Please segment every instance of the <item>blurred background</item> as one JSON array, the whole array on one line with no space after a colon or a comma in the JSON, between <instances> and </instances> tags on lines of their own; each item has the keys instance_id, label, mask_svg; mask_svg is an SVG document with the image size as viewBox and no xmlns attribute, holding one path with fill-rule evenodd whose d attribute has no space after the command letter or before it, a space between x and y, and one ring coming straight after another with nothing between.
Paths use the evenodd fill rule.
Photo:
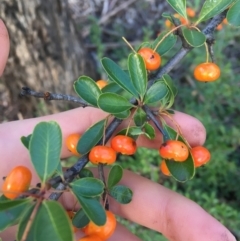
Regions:
<instances>
[{"instance_id":1,"label":"blurred background","mask_svg":"<svg viewBox=\"0 0 240 241\"><path fill-rule=\"evenodd\" d=\"M174 13L164 0L128 0L124 1L110 0L0 0L0 16L6 24L9 31L11 42L10 56L4 74L0 79L0 122L29 118L58 112L77 107L77 105L64 102L45 102L41 99L28 98L19 96L22 87L27 86L37 91L42 92L46 91L74 95L72 84L81 75L87 75L96 80L106 77L99 60L105 56L110 57L124 68L126 67L126 60L130 50L120 37L124 36L136 49L141 42L154 40L160 32L166 30L165 21L161 16L163 12ZM240 236L240 87L240 45L240 34L238 30L227 24L222 24L222 28L215 32L214 56L216 62L222 70L221 78L215 83L197 83L193 77L193 70L196 65L205 61L206 57L204 47L193 49L175 68L170 74L179 90L174 106L176 110L183 111L196 117L203 123L207 130L207 136L206 147L212 152L212 158L209 164L205 167L198 169L194 179L183 184L162 175L159 170L160 159L157 151L141 149L132 157L121 157L120 161L124 168L131 170L165 186L195 201L231 230L239 240ZM162 235L121 219L124 224L144 241L167 241ZM199 13L203 1L197 0L187 1L187 5ZM167 62L181 47L180 41L176 46L163 57L163 64ZM203 28L207 23L203 23L199 28Z\"/></svg>"}]
</instances>

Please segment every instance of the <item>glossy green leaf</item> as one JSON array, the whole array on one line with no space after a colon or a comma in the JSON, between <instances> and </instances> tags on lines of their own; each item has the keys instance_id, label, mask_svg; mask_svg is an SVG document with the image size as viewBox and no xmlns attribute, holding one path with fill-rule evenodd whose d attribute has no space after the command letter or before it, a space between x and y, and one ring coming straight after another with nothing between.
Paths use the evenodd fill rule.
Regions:
<instances>
[{"instance_id":1,"label":"glossy green leaf","mask_svg":"<svg viewBox=\"0 0 240 241\"><path fill-rule=\"evenodd\" d=\"M145 104L149 104L154 103L161 100L162 99L167 95L168 91L168 89L166 85L163 81L158 81L152 85L148 90L144 98L144 102Z\"/></svg>"},{"instance_id":2,"label":"glossy green leaf","mask_svg":"<svg viewBox=\"0 0 240 241\"><path fill-rule=\"evenodd\" d=\"M145 134L148 138L152 140L153 139L155 138L155 129L152 127L153 126L148 123L145 123L144 127L145 133Z\"/></svg>"},{"instance_id":3,"label":"glossy green leaf","mask_svg":"<svg viewBox=\"0 0 240 241\"><path fill-rule=\"evenodd\" d=\"M120 95L113 93L103 93L105 94L101 94L98 100L98 106L104 111L113 114L124 112L134 107L126 98Z\"/></svg>"},{"instance_id":4,"label":"glossy green leaf","mask_svg":"<svg viewBox=\"0 0 240 241\"><path fill-rule=\"evenodd\" d=\"M86 226L89 222L90 221L86 214L85 213L81 207L76 214L74 216L72 220L72 224L76 227L78 228L82 228Z\"/></svg>"},{"instance_id":5,"label":"glossy green leaf","mask_svg":"<svg viewBox=\"0 0 240 241\"><path fill-rule=\"evenodd\" d=\"M196 25L201 22L204 21L205 21L222 12L232 3L235 1L233 0L206 0L203 5L203 6L199 15L199 17L196 23Z\"/></svg>"},{"instance_id":6,"label":"glossy green leaf","mask_svg":"<svg viewBox=\"0 0 240 241\"><path fill-rule=\"evenodd\" d=\"M104 209L100 202L94 198L92 198L84 197L75 192L76 197L78 200L82 208L89 219L99 226L104 225L106 222L106 214Z\"/></svg>"},{"instance_id":7,"label":"glossy green leaf","mask_svg":"<svg viewBox=\"0 0 240 241\"><path fill-rule=\"evenodd\" d=\"M128 67L131 79L135 88L137 91L140 97L140 99L142 99L146 91L147 87L147 73L144 61L142 56L138 54L135 54L131 53L128 58Z\"/></svg>"},{"instance_id":8,"label":"glossy green leaf","mask_svg":"<svg viewBox=\"0 0 240 241\"><path fill-rule=\"evenodd\" d=\"M118 183L121 179L123 175L123 170L121 166L119 165L114 165L110 170L110 171L108 175L107 188L110 189Z\"/></svg>"},{"instance_id":9,"label":"glossy green leaf","mask_svg":"<svg viewBox=\"0 0 240 241\"><path fill-rule=\"evenodd\" d=\"M125 111L118 113L113 114L116 118L121 119L125 119L129 117L131 113L131 112L132 111L128 110L126 111Z\"/></svg>"},{"instance_id":10,"label":"glossy green leaf","mask_svg":"<svg viewBox=\"0 0 240 241\"><path fill-rule=\"evenodd\" d=\"M186 0L167 0L167 1L173 9L186 19L187 19L186 8Z\"/></svg>"},{"instance_id":11,"label":"glossy green leaf","mask_svg":"<svg viewBox=\"0 0 240 241\"><path fill-rule=\"evenodd\" d=\"M128 74L119 67L115 62L108 58L103 58L102 60L102 64L105 70L109 76L111 80L112 80L115 82L125 90L137 98L138 98L138 93L135 88Z\"/></svg>"},{"instance_id":12,"label":"glossy green leaf","mask_svg":"<svg viewBox=\"0 0 240 241\"><path fill-rule=\"evenodd\" d=\"M173 81L171 77L169 75L165 74L166 75L163 75L162 79L166 84L168 88L174 97L177 95L177 90L176 86L175 86Z\"/></svg>"},{"instance_id":13,"label":"glossy green leaf","mask_svg":"<svg viewBox=\"0 0 240 241\"><path fill-rule=\"evenodd\" d=\"M26 136L22 136L21 138L21 141L24 146L28 149L29 148L29 144L31 139L32 134L29 135L25 137Z\"/></svg>"},{"instance_id":14,"label":"glossy green leaf","mask_svg":"<svg viewBox=\"0 0 240 241\"><path fill-rule=\"evenodd\" d=\"M101 89L102 93L110 93L108 92L113 93L118 93L118 94L122 92L123 92L123 90L119 85L114 82L110 82L112 83L107 84L105 87Z\"/></svg>"},{"instance_id":15,"label":"glossy green leaf","mask_svg":"<svg viewBox=\"0 0 240 241\"><path fill-rule=\"evenodd\" d=\"M60 176L62 179L63 180L64 180L64 176L62 167L61 162L60 160L56 169L56 174Z\"/></svg>"},{"instance_id":16,"label":"glossy green leaf","mask_svg":"<svg viewBox=\"0 0 240 241\"><path fill-rule=\"evenodd\" d=\"M176 43L177 39L176 35L170 34L165 38L157 48L156 51L161 56L162 56L168 52L169 50L173 48ZM155 48L165 35L166 35L167 31L164 31L157 37L153 43L152 48L155 49Z\"/></svg>"},{"instance_id":17,"label":"glossy green leaf","mask_svg":"<svg viewBox=\"0 0 240 241\"><path fill-rule=\"evenodd\" d=\"M147 120L147 116L146 113L141 109L143 108L138 108L136 112L134 114L134 122L136 126L143 126Z\"/></svg>"},{"instance_id":18,"label":"glossy green leaf","mask_svg":"<svg viewBox=\"0 0 240 241\"><path fill-rule=\"evenodd\" d=\"M226 18L227 16L227 19L228 23L236 27L239 27L240 25L240 16L239 12L240 6L240 1L238 1L228 10Z\"/></svg>"},{"instance_id":19,"label":"glossy green leaf","mask_svg":"<svg viewBox=\"0 0 240 241\"><path fill-rule=\"evenodd\" d=\"M205 35L202 33L194 29L186 28L184 28L182 29L183 35L188 44L192 46L193 47L199 47L203 45L205 43L206 39Z\"/></svg>"},{"instance_id":20,"label":"glossy green leaf","mask_svg":"<svg viewBox=\"0 0 240 241\"><path fill-rule=\"evenodd\" d=\"M93 197L98 196L102 194L104 190L104 183L100 180L93 177L86 177L74 181L70 183L70 187L71 187L73 192L76 194L86 197Z\"/></svg>"},{"instance_id":21,"label":"glossy green leaf","mask_svg":"<svg viewBox=\"0 0 240 241\"><path fill-rule=\"evenodd\" d=\"M116 134L121 135L126 135L135 139L140 135L145 134L145 133L142 129L141 127L133 126L132 127L124 129L123 129Z\"/></svg>"},{"instance_id":22,"label":"glossy green leaf","mask_svg":"<svg viewBox=\"0 0 240 241\"><path fill-rule=\"evenodd\" d=\"M1 201L10 200L8 198L3 195L1 195L0 198L0 203Z\"/></svg>"},{"instance_id":23,"label":"glossy green leaf","mask_svg":"<svg viewBox=\"0 0 240 241\"><path fill-rule=\"evenodd\" d=\"M20 241L26 227L29 222L32 222L31 227L28 233L27 237L25 241L43 241L41 240L48 241L74 241L71 224L66 212L63 208L61 204L55 201L44 200L39 207L37 211L36 215L32 221L30 218L32 212L32 208L27 212L23 220L21 220L17 236L17 240Z\"/></svg>"},{"instance_id":24,"label":"glossy green leaf","mask_svg":"<svg viewBox=\"0 0 240 241\"><path fill-rule=\"evenodd\" d=\"M105 119L96 123L87 130L81 137L77 145L77 151L83 155L84 154L88 153L99 141L102 138L104 129L105 121Z\"/></svg>"},{"instance_id":25,"label":"glossy green leaf","mask_svg":"<svg viewBox=\"0 0 240 241\"><path fill-rule=\"evenodd\" d=\"M56 122L51 121L49 122L41 122L35 126L30 142L29 147L30 156L32 163L39 177L43 183L49 178L51 177L56 170L59 164L62 145L62 135L61 130L59 126Z\"/></svg>"},{"instance_id":26,"label":"glossy green leaf","mask_svg":"<svg viewBox=\"0 0 240 241\"><path fill-rule=\"evenodd\" d=\"M25 199L23 200L9 200L1 201L0 204L0 232L1 232L8 227L14 225L18 223L22 215L29 206L30 205L31 205L32 200L30 199Z\"/></svg>"},{"instance_id":27,"label":"glossy green leaf","mask_svg":"<svg viewBox=\"0 0 240 241\"><path fill-rule=\"evenodd\" d=\"M166 164L171 174L177 181L184 182L190 179L194 176L195 172L194 163L191 154L189 154L189 156L186 161L182 162L178 162L170 160L166 160ZM171 139L176 139L177 133L174 129L169 126L165 124L163 124L164 131L166 132L170 140ZM185 143L185 141L179 134L178 140L179 140ZM166 140L167 139L163 140L166 141Z\"/></svg>"},{"instance_id":28,"label":"glossy green leaf","mask_svg":"<svg viewBox=\"0 0 240 241\"><path fill-rule=\"evenodd\" d=\"M79 175L80 178L89 177L93 177L93 173L88 169L87 168L83 168L78 175Z\"/></svg>"},{"instance_id":29,"label":"glossy green leaf","mask_svg":"<svg viewBox=\"0 0 240 241\"><path fill-rule=\"evenodd\" d=\"M99 88L96 84L94 80L93 80L89 77L85 76L81 76L77 81L75 81L73 86L77 94L85 101L93 106L97 107L97 100L100 94L101 94L101 90Z\"/></svg>"},{"instance_id":30,"label":"glossy green leaf","mask_svg":"<svg viewBox=\"0 0 240 241\"><path fill-rule=\"evenodd\" d=\"M119 202L119 203L123 204L127 204L131 202L133 193L128 187L121 185L115 185L117 186L113 186L109 191L109 195Z\"/></svg>"}]
</instances>

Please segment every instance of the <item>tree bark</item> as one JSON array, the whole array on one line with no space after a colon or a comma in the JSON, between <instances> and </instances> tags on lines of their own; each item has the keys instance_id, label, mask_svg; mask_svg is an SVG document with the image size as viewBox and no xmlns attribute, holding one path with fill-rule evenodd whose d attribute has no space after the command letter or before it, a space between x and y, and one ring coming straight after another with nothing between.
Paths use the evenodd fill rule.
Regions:
<instances>
[{"instance_id":1,"label":"tree bark","mask_svg":"<svg viewBox=\"0 0 240 241\"><path fill-rule=\"evenodd\" d=\"M33 98L20 97L19 94L22 86L27 86L37 91L45 91L75 95L73 89L73 83L79 76L84 74L96 79L96 74L94 61L86 52L83 46L83 42L69 11L67 0L53 0L49 1L43 0L2 0L0 4L0 16L6 24L9 32L11 43L10 56L4 73L0 83L0 121L6 120L11 120L58 112L58 111L73 107L68 103L54 101L43 105L43 100L37 100Z\"/></svg>"}]
</instances>

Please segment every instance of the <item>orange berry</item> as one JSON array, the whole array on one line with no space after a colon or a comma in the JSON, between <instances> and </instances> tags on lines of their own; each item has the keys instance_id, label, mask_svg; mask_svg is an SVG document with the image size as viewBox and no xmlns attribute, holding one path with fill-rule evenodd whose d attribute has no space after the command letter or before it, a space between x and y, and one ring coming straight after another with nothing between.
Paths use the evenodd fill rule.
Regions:
<instances>
[{"instance_id":1,"label":"orange berry","mask_svg":"<svg viewBox=\"0 0 240 241\"><path fill-rule=\"evenodd\" d=\"M216 27L216 30L220 31L221 29L222 31L223 26L224 25L220 24Z\"/></svg>"},{"instance_id":2,"label":"orange berry","mask_svg":"<svg viewBox=\"0 0 240 241\"><path fill-rule=\"evenodd\" d=\"M168 19L165 21L165 25L167 28L171 28L173 26L172 22Z\"/></svg>"},{"instance_id":3,"label":"orange berry","mask_svg":"<svg viewBox=\"0 0 240 241\"><path fill-rule=\"evenodd\" d=\"M197 15L196 14L195 10L189 7L186 9L186 12L188 16L188 17L193 18Z\"/></svg>"},{"instance_id":4,"label":"orange berry","mask_svg":"<svg viewBox=\"0 0 240 241\"><path fill-rule=\"evenodd\" d=\"M113 164L116 160L116 154L115 150L114 150L110 147L99 145L92 148L89 154L89 161L94 164L105 164L109 165Z\"/></svg>"},{"instance_id":5,"label":"orange berry","mask_svg":"<svg viewBox=\"0 0 240 241\"><path fill-rule=\"evenodd\" d=\"M192 147L191 152L193 159L195 167L199 167L205 164L210 161L211 156L210 152L205 147L201 146L197 146L193 148Z\"/></svg>"},{"instance_id":6,"label":"orange berry","mask_svg":"<svg viewBox=\"0 0 240 241\"><path fill-rule=\"evenodd\" d=\"M82 231L87 235L92 235L94 234L98 236L104 240L107 240L114 232L116 228L116 224L117 224L115 216L112 212L108 211L106 211L106 223L102 226L98 226L91 221L90 221L88 225L83 228Z\"/></svg>"},{"instance_id":7,"label":"orange berry","mask_svg":"<svg viewBox=\"0 0 240 241\"><path fill-rule=\"evenodd\" d=\"M224 18L224 19L222 23L224 24L228 24L227 18Z\"/></svg>"},{"instance_id":8,"label":"orange berry","mask_svg":"<svg viewBox=\"0 0 240 241\"><path fill-rule=\"evenodd\" d=\"M95 234L91 235L85 236L78 241L105 241L97 235L93 235Z\"/></svg>"},{"instance_id":9,"label":"orange berry","mask_svg":"<svg viewBox=\"0 0 240 241\"><path fill-rule=\"evenodd\" d=\"M67 137L66 141L66 145L69 151L73 153L74 155L79 156L80 156L80 154L77 150L77 146L78 142L80 139L81 135L76 133L74 134L72 134Z\"/></svg>"},{"instance_id":10,"label":"orange berry","mask_svg":"<svg viewBox=\"0 0 240 241\"><path fill-rule=\"evenodd\" d=\"M113 137L111 141L111 146L116 152L120 152L121 154L128 155L132 155L136 152L137 148L136 142L133 138L123 135L118 135L114 137Z\"/></svg>"},{"instance_id":11,"label":"orange berry","mask_svg":"<svg viewBox=\"0 0 240 241\"><path fill-rule=\"evenodd\" d=\"M181 162L185 161L188 157L189 153L188 147L182 142L177 140L169 140L162 144L159 150L160 155L162 158L176 161Z\"/></svg>"},{"instance_id":12,"label":"orange berry","mask_svg":"<svg viewBox=\"0 0 240 241\"><path fill-rule=\"evenodd\" d=\"M145 63L146 69L151 71L156 70L160 67L161 63L161 58L159 54L152 49L147 47L142 47L138 52L143 58Z\"/></svg>"},{"instance_id":13,"label":"orange berry","mask_svg":"<svg viewBox=\"0 0 240 241\"><path fill-rule=\"evenodd\" d=\"M171 174L166 164L166 161L164 160L163 159L160 165L160 169L163 174L167 176L171 176Z\"/></svg>"},{"instance_id":14,"label":"orange berry","mask_svg":"<svg viewBox=\"0 0 240 241\"><path fill-rule=\"evenodd\" d=\"M100 90L105 87L108 83L106 80L99 80L97 81L96 82L96 83Z\"/></svg>"},{"instance_id":15,"label":"orange berry","mask_svg":"<svg viewBox=\"0 0 240 241\"><path fill-rule=\"evenodd\" d=\"M2 186L2 191L5 197L9 198L10 199L14 199L24 192L27 191L30 185L32 177L31 171L26 167L24 166L18 166L11 170L11 171L6 178Z\"/></svg>"},{"instance_id":16,"label":"orange berry","mask_svg":"<svg viewBox=\"0 0 240 241\"><path fill-rule=\"evenodd\" d=\"M214 63L202 63L198 65L197 65L194 70L194 76L198 81L205 82L211 82L217 80L220 76L221 72L219 67Z\"/></svg>"}]
</instances>

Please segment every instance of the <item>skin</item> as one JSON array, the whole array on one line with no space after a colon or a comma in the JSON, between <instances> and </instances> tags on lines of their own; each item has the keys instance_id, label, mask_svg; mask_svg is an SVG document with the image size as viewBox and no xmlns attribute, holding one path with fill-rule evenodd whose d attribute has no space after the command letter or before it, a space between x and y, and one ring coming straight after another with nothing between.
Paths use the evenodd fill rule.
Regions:
<instances>
[{"instance_id":1,"label":"skin","mask_svg":"<svg viewBox=\"0 0 240 241\"><path fill-rule=\"evenodd\" d=\"M198 205L192 201L160 185L129 171L124 171L124 176L120 183L131 188L134 194L132 202L127 205L120 205L110 198L110 205L111 209L114 213L127 219L162 233L171 241L236 241L232 234L224 226L211 216ZM4 176L14 167L18 165L23 165L27 166L31 169L33 176L33 185L37 183L38 179L35 172L32 167L27 150L20 142L20 137L31 133L35 125L41 121L56 120L61 127L64 141L68 135L75 132L82 133L92 124L106 116L106 114L99 110L91 108L78 108L70 111L48 116L0 124L0 150L1 156L0 169L0 177ZM192 146L203 145L206 135L205 129L201 123L195 118L180 112L176 112L173 117L181 127L183 134ZM0 21L0 74L3 72L7 59L9 48L9 38L5 27L2 21ZM140 239L135 236L119 223L115 232L109 241L139 241ZM162 138L159 134L154 141L150 142L144 138L139 138L138 145L150 148L159 148ZM0 237L5 241L11 241L15 239L16 227L12 227L0 234ZM67 193L62 196L60 200L67 210L71 209L75 202L72 196ZM66 157L71 154L63 144L62 151L62 158ZM76 241L84 235L79 231L76 235ZM174 127L174 125L171 121L167 120L170 125ZM0 187L4 180L0 179Z\"/></svg>"}]
</instances>

